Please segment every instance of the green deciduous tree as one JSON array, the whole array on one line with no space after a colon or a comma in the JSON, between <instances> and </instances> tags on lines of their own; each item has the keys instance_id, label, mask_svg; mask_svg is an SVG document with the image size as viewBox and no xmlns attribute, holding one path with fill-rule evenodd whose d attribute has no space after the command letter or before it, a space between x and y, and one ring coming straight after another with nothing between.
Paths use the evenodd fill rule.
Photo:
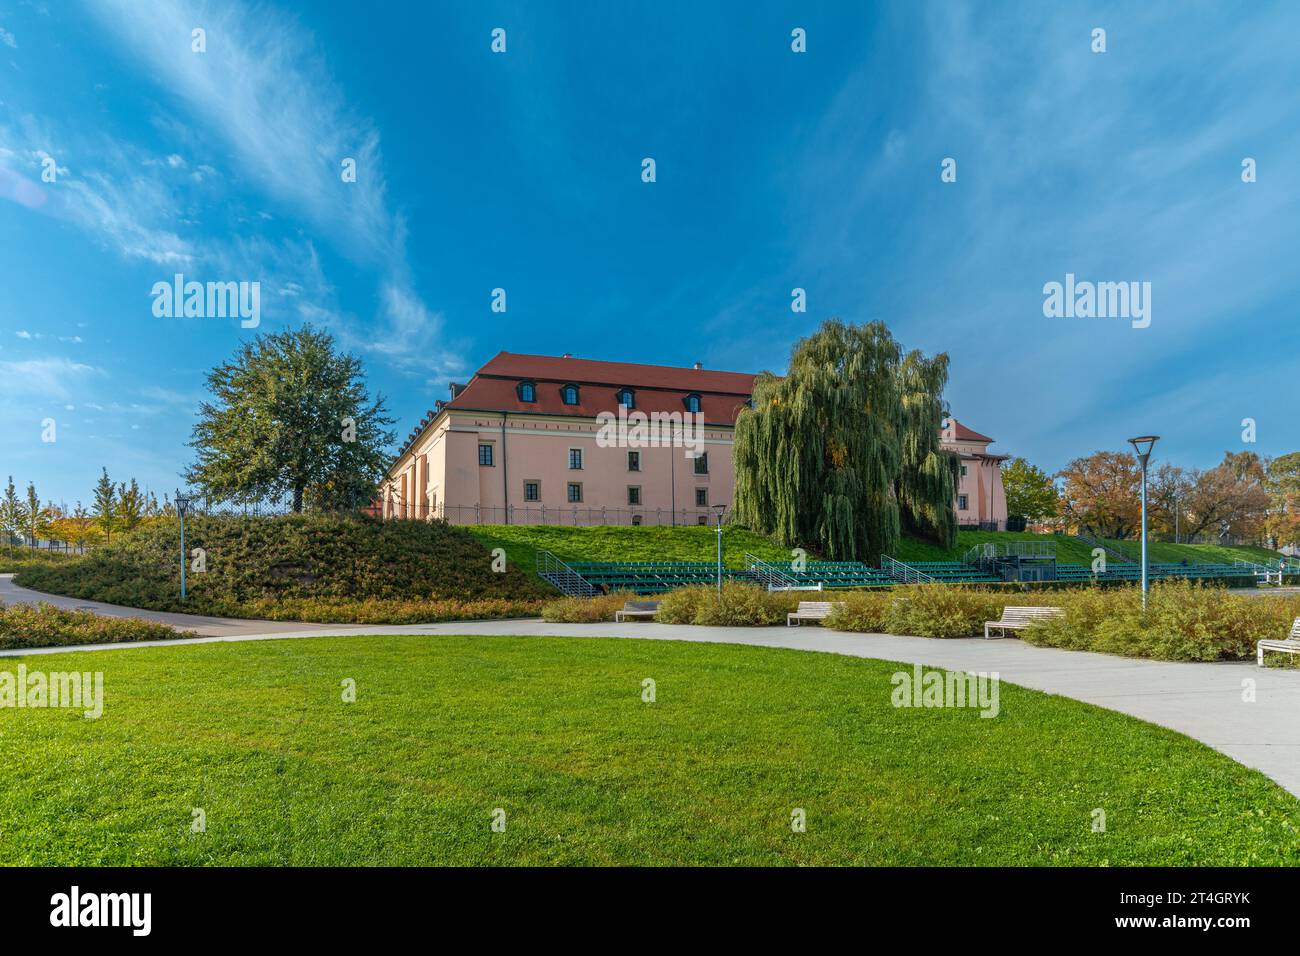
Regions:
<instances>
[{"instance_id":1,"label":"green deciduous tree","mask_svg":"<svg viewBox=\"0 0 1300 956\"><path fill-rule=\"evenodd\" d=\"M916 352L905 357L883 322L853 326L830 320L815 334L796 343L786 376L763 373L756 381L752 405L738 416L734 449L736 473L735 516L739 522L773 536L785 546L811 546L833 559L874 561L893 551L903 526L916 529L949 546L956 540L956 517L952 510L959 462L938 447L944 410L940 392L948 376L946 355L928 359Z\"/></svg>"},{"instance_id":2,"label":"green deciduous tree","mask_svg":"<svg viewBox=\"0 0 1300 956\"><path fill-rule=\"evenodd\" d=\"M50 530L51 522L55 516L52 507L48 504L42 504L33 481L29 483L23 508L23 512L25 531L34 545L39 540L48 536Z\"/></svg>"},{"instance_id":3,"label":"green deciduous tree","mask_svg":"<svg viewBox=\"0 0 1300 956\"><path fill-rule=\"evenodd\" d=\"M117 489L104 468L94 490L94 496L92 504L92 513L99 530L104 536L105 542L111 542L112 532L118 527L117 500Z\"/></svg>"},{"instance_id":4,"label":"green deciduous tree","mask_svg":"<svg viewBox=\"0 0 1300 956\"><path fill-rule=\"evenodd\" d=\"M1060 503L1050 475L1021 457L1016 457L1002 466L1002 479L1009 515L1022 517L1031 522L1046 521L1057 517L1060 512Z\"/></svg>"},{"instance_id":5,"label":"green deciduous tree","mask_svg":"<svg viewBox=\"0 0 1300 956\"><path fill-rule=\"evenodd\" d=\"M25 532L25 516L22 502L17 493L12 476L10 476L3 496L0 500L0 533L7 543L20 538Z\"/></svg>"},{"instance_id":6,"label":"green deciduous tree","mask_svg":"<svg viewBox=\"0 0 1300 956\"><path fill-rule=\"evenodd\" d=\"M207 381L212 401L203 402L191 443L197 458L186 477L212 500L248 503L290 497L293 510L357 506L370 502L389 462L386 449L395 438L382 397L370 400L358 358L337 352L330 334L308 327L260 337L240 348L234 359L210 371Z\"/></svg>"},{"instance_id":7,"label":"green deciduous tree","mask_svg":"<svg viewBox=\"0 0 1300 956\"><path fill-rule=\"evenodd\" d=\"M901 469L895 487L903 529L916 536L932 539L947 548L955 545L958 531L957 516L953 506L960 477L961 458L942 449L942 424L948 415L941 395L948 381L948 357L944 353L930 358L914 350L903 359L898 371L903 420L900 433Z\"/></svg>"},{"instance_id":8,"label":"green deciduous tree","mask_svg":"<svg viewBox=\"0 0 1300 956\"><path fill-rule=\"evenodd\" d=\"M124 533L129 532L140 526L146 516L147 501L136 480L132 478L129 483L119 483L117 494L117 515L120 528Z\"/></svg>"}]
</instances>

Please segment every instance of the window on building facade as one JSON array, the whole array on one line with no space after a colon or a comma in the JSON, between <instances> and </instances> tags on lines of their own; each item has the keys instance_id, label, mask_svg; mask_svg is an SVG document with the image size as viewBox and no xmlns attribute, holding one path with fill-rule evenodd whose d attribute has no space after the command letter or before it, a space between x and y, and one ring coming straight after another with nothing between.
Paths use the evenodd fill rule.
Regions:
<instances>
[{"instance_id":1,"label":"window on building facade","mask_svg":"<svg viewBox=\"0 0 1300 956\"><path fill-rule=\"evenodd\" d=\"M570 482L567 487L567 500L571 503L581 503L583 499L582 494L582 483Z\"/></svg>"},{"instance_id":2,"label":"window on building facade","mask_svg":"<svg viewBox=\"0 0 1300 956\"><path fill-rule=\"evenodd\" d=\"M967 465L962 464L960 468L960 473L961 477L966 477L968 473Z\"/></svg>"},{"instance_id":3,"label":"window on building facade","mask_svg":"<svg viewBox=\"0 0 1300 956\"><path fill-rule=\"evenodd\" d=\"M686 396L685 403L687 412L698 413L701 411L701 399L699 394L693 393Z\"/></svg>"},{"instance_id":4,"label":"window on building facade","mask_svg":"<svg viewBox=\"0 0 1300 956\"><path fill-rule=\"evenodd\" d=\"M631 522L633 526L641 526L642 522L642 515L638 514L634 514L632 517L632 522Z\"/></svg>"},{"instance_id":5,"label":"window on building facade","mask_svg":"<svg viewBox=\"0 0 1300 956\"><path fill-rule=\"evenodd\" d=\"M968 509L968 495L958 495L958 510L963 511Z\"/></svg>"},{"instance_id":6,"label":"window on building facade","mask_svg":"<svg viewBox=\"0 0 1300 956\"><path fill-rule=\"evenodd\" d=\"M700 515L697 520L697 524L703 526L707 526L708 522L708 515Z\"/></svg>"},{"instance_id":7,"label":"window on building facade","mask_svg":"<svg viewBox=\"0 0 1300 956\"><path fill-rule=\"evenodd\" d=\"M481 443L479 446L479 462L480 466L493 466L493 445L489 443Z\"/></svg>"},{"instance_id":8,"label":"window on building facade","mask_svg":"<svg viewBox=\"0 0 1300 956\"><path fill-rule=\"evenodd\" d=\"M708 452L702 452L694 460L694 473L697 475L705 475L709 474L708 459Z\"/></svg>"},{"instance_id":9,"label":"window on building facade","mask_svg":"<svg viewBox=\"0 0 1300 956\"><path fill-rule=\"evenodd\" d=\"M524 481L524 500L530 502L536 502L540 500L540 483L537 481Z\"/></svg>"},{"instance_id":10,"label":"window on building facade","mask_svg":"<svg viewBox=\"0 0 1300 956\"><path fill-rule=\"evenodd\" d=\"M617 401L619 405L630 410L635 407L634 392L630 389L624 388L617 391Z\"/></svg>"},{"instance_id":11,"label":"window on building facade","mask_svg":"<svg viewBox=\"0 0 1300 956\"><path fill-rule=\"evenodd\" d=\"M641 488L638 486L628 486L627 491L627 503L631 506L637 506L641 505Z\"/></svg>"},{"instance_id":12,"label":"window on building facade","mask_svg":"<svg viewBox=\"0 0 1300 956\"><path fill-rule=\"evenodd\" d=\"M640 470L640 451L630 451L627 453L628 459L628 471L639 472Z\"/></svg>"},{"instance_id":13,"label":"window on building facade","mask_svg":"<svg viewBox=\"0 0 1300 956\"><path fill-rule=\"evenodd\" d=\"M581 470L583 467L583 456L581 448L569 448L569 468L572 470Z\"/></svg>"},{"instance_id":14,"label":"window on building facade","mask_svg":"<svg viewBox=\"0 0 1300 956\"><path fill-rule=\"evenodd\" d=\"M708 488L695 488L695 502L697 507L708 507Z\"/></svg>"},{"instance_id":15,"label":"window on building facade","mask_svg":"<svg viewBox=\"0 0 1300 956\"><path fill-rule=\"evenodd\" d=\"M532 382L522 382L518 387L518 396L521 402L532 403L536 401L536 385Z\"/></svg>"},{"instance_id":16,"label":"window on building facade","mask_svg":"<svg viewBox=\"0 0 1300 956\"><path fill-rule=\"evenodd\" d=\"M579 404L579 388L575 385L569 384L562 387L562 400L565 405L575 405Z\"/></svg>"}]
</instances>

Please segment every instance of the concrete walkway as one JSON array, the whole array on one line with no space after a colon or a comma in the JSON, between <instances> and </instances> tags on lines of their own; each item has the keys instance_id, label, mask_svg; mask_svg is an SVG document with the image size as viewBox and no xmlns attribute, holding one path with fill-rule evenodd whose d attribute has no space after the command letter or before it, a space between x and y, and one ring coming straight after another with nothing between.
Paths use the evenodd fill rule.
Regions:
<instances>
[{"instance_id":1,"label":"concrete walkway","mask_svg":"<svg viewBox=\"0 0 1300 956\"><path fill-rule=\"evenodd\" d=\"M929 640L924 638L840 633L811 626L762 628L697 627L648 623L550 624L535 619L412 625L332 625L228 620L141 611L37 593L13 586L8 576L0 576L0 599L5 602L43 600L64 607L85 608L116 616L137 616L195 630L207 636L196 639L82 647L0 651L4 657L198 643L299 638L327 635L350 636L390 634L606 637L740 644L834 653L963 671L996 672L1008 683L1084 701L1179 731L1265 774L1300 797L1300 670L1260 669L1252 663L1179 663L1137 660L1090 653L1033 647L1017 640ZM1243 680L1254 680L1256 701L1243 702Z\"/></svg>"}]
</instances>

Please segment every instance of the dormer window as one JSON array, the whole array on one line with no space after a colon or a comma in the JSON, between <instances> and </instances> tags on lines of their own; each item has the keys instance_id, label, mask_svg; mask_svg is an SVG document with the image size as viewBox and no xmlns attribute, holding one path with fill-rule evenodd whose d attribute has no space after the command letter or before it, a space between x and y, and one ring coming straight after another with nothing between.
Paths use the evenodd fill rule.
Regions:
<instances>
[{"instance_id":1,"label":"dormer window","mask_svg":"<svg viewBox=\"0 0 1300 956\"><path fill-rule=\"evenodd\" d=\"M622 388L616 394L617 404L629 410L635 407L634 391L629 388Z\"/></svg>"},{"instance_id":2,"label":"dormer window","mask_svg":"<svg viewBox=\"0 0 1300 956\"><path fill-rule=\"evenodd\" d=\"M573 384L567 384L561 387L561 394L563 403L567 405L579 405L579 387Z\"/></svg>"},{"instance_id":3,"label":"dormer window","mask_svg":"<svg viewBox=\"0 0 1300 956\"><path fill-rule=\"evenodd\" d=\"M686 410L691 413L699 413L701 410L701 399L699 393L692 393L686 396L685 401Z\"/></svg>"},{"instance_id":4,"label":"dormer window","mask_svg":"<svg viewBox=\"0 0 1300 956\"><path fill-rule=\"evenodd\" d=\"M536 384L528 380L528 382L522 382L518 385L517 390L518 397L521 402L528 403L532 403L536 401Z\"/></svg>"}]
</instances>

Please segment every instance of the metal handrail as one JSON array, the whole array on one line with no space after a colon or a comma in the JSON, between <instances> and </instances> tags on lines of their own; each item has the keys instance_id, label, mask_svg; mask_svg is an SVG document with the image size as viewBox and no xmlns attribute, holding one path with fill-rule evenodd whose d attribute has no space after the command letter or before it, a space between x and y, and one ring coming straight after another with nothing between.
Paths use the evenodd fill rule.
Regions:
<instances>
[{"instance_id":1,"label":"metal handrail","mask_svg":"<svg viewBox=\"0 0 1300 956\"><path fill-rule=\"evenodd\" d=\"M578 597L592 597L598 593L596 588L588 581L549 551L539 550L536 553L536 569L539 576L554 585L565 595Z\"/></svg>"},{"instance_id":2,"label":"metal handrail","mask_svg":"<svg viewBox=\"0 0 1300 956\"><path fill-rule=\"evenodd\" d=\"M887 556L881 556L881 569L893 579L906 583L935 583L935 578L909 565Z\"/></svg>"},{"instance_id":3,"label":"metal handrail","mask_svg":"<svg viewBox=\"0 0 1300 956\"><path fill-rule=\"evenodd\" d=\"M747 552L744 556L746 560L748 572L767 586L768 591L813 590L822 590L824 586L820 581L813 585L804 584L787 573L782 566L765 560Z\"/></svg>"}]
</instances>

